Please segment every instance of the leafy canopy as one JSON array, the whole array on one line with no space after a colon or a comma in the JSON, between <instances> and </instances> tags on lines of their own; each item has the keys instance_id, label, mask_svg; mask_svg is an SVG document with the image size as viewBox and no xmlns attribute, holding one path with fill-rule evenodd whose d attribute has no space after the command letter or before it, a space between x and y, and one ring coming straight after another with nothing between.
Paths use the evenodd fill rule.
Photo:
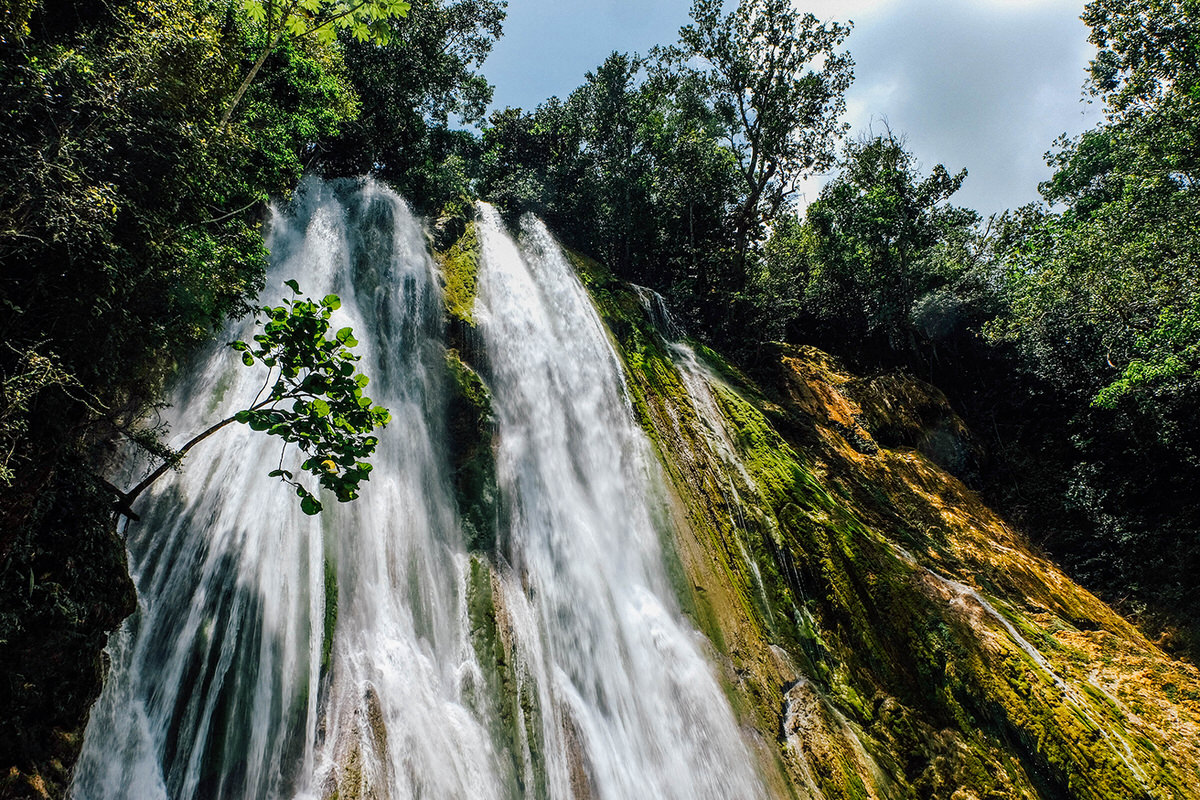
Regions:
<instances>
[{"instance_id":1,"label":"leafy canopy","mask_svg":"<svg viewBox=\"0 0 1200 800\"><path fill-rule=\"evenodd\" d=\"M406 16L411 5L405 0L293 0L289 2L276 2L272 0L243 0L245 14L251 21L272 32L279 31L296 38L314 36L321 44L332 44L339 30L346 30L359 41L373 41L384 45L389 42L392 32L388 24L389 18Z\"/></svg>"}]
</instances>

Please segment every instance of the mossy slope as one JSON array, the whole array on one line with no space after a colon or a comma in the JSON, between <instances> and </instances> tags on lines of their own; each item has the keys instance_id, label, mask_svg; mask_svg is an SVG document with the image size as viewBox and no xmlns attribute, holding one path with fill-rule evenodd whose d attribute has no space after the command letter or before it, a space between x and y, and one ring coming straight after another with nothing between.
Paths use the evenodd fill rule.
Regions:
<instances>
[{"instance_id":1,"label":"mossy slope","mask_svg":"<svg viewBox=\"0 0 1200 800\"><path fill-rule=\"evenodd\" d=\"M1117 615L1039 556L957 479L933 461L968 475L976 452L966 431L933 388L902 376L857 380L819 350L779 347L750 380L709 351L672 347L659 336L640 294L617 281L593 261L573 257L624 357L635 410L658 452L676 496L676 542L687 580L680 585L685 607L722 653L734 703L774 746L795 792L835 798L1200 798L1200 675L1189 665L1171 660Z\"/></svg>"}]
</instances>

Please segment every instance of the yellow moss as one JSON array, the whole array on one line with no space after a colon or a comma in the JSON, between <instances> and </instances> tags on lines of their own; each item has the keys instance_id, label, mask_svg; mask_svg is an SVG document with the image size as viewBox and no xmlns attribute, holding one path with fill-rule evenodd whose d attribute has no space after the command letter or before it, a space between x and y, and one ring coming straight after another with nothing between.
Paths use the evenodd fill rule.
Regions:
<instances>
[{"instance_id":1,"label":"yellow moss","mask_svg":"<svg viewBox=\"0 0 1200 800\"><path fill-rule=\"evenodd\" d=\"M474 222L468 222L464 233L450 248L439 256L444 281L443 296L447 312L453 317L469 325L474 325L473 309L477 291L477 283L480 253L480 247Z\"/></svg>"},{"instance_id":2,"label":"yellow moss","mask_svg":"<svg viewBox=\"0 0 1200 800\"><path fill-rule=\"evenodd\" d=\"M1036 554L965 486L913 449L880 447L869 427L887 427L898 442L917 441L927 417L944 413L936 391L895 378L861 382L824 354L810 348L782 348L769 396L714 352L696 348L718 377L712 390L752 486L709 448L709 421L698 419L675 365L634 295L598 263L571 254L622 354L636 416L648 435L671 483L675 536L684 580L674 578L684 606L722 654L723 679L736 710L778 746L773 764L782 764L794 788L815 784L827 797L871 797L881 771L890 787L881 796L957 799L1038 798L1046 791L1095 800L1141 796L1143 784L1167 798L1200 798L1200 675L1188 665L1172 662L1122 619ZM779 735L785 716L785 692L803 676L823 702L807 745L790 752ZM934 579L932 572L974 588L997 613ZM1024 650L1014 634L1038 649L1050 673ZM858 744L849 747L838 719L845 720ZM960 435L953 417L937 423ZM1138 763L1144 783L1123 761Z\"/></svg>"}]
</instances>

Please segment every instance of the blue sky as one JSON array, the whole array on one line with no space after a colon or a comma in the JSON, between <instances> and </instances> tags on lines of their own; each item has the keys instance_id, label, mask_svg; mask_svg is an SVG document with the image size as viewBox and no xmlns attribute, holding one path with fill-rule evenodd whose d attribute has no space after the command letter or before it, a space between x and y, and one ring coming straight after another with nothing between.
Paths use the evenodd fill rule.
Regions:
<instances>
[{"instance_id":1,"label":"blue sky","mask_svg":"<svg viewBox=\"0 0 1200 800\"><path fill-rule=\"evenodd\" d=\"M856 25L846 45L857 61L855 82L848 94L847 117L856 135L885 123L904 135L926 170L939 162L952 171L966 166L970 175L954 201L988 214L1037 199L1036 184L1050 175L1042 157L1058 135L1079 133L1099 121L1098 108L1081 102L1086 63L1093 52L1079 16L1083 3L1064 0L798 0L798 6L824 19L853 20ZM613 50L646 53L654 44L674 42L679 27L687 23L690 0L510 0L505 32L483 70L496 87L494 106L533 107L551 95L565 96ZM815 176L802 189L811 200L823 179Z\"/></svg>"}]
</instances>

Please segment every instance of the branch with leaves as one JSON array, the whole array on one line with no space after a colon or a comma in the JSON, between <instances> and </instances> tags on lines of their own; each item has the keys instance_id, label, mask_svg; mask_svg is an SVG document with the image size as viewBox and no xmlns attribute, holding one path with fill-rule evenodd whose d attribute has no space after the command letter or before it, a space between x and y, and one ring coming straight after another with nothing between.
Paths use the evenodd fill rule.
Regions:
<instances>
[{"instance_id":1,"label":"branch with leaves","mask_svg":"<svg viewBox=\"0 0 1200 800\"><path fill-rule=\"evenodd\" d=\"M356 40L386 45L392 36L388 22L393 18L407 16L411 4L404 0L244 0L243 9L251 24L259 28L266 44L229 103L219 123L219 130L224 131L238 105L268 57L285 38L295 41L312 38L324 45L332 44L340 30L347 30Z\"/></svg>"},{"instance_id":2,"label":"branch with leaves","mask_svg":"<svg viewBox=\"0 0 1200 800\"><path fill-rule=\"evenodd\" d=\"M340 299L331 293L319 301L301 297L297 281L285 281L297 297L283 300L281 306L262 306L262 330L250 342L236 341L229 345L240 352L245 366L262 365L268 369L262 387L250 407L219 421L187 442L137 485L125 493L110 486L119 498L117 510L133 519L137 519L131 508L133 501L167 471L177 467L190 449L233 422L246 423L254 430L281 437L286 445L294 444L307 456L298 470L316 477L318 486L332 492L340 503L357 498L360 483L368 479L373 466L367 461L379 442L373 430L390 422L390 413L362 393L370 380L354 366L362 358L352 350L358 343L348 326L331 333L331 313L340 307ZM268 474L293 486L306 515L319 513L323 508L315 493L301 483L296 472L282 468L282 453L280 467Z\"/></svg>"}]
</instances>

